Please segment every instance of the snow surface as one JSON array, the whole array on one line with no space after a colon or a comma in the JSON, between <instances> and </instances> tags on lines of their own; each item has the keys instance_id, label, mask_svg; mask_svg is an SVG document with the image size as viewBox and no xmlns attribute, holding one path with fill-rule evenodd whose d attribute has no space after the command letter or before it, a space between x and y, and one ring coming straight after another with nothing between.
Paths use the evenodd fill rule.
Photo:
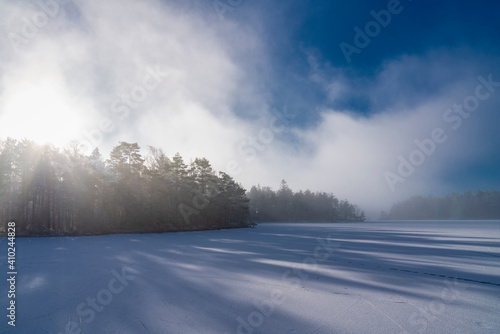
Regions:
<instances>
[{"instance_id":1,"label":"snow surface","mask_svg":"<svg viewBox=\"0 0 500 334\"><path fill-rule=\"evenodd\" d=\"M320 224L261 224L252 229L133 235L115 235L87 237L18 238L16 243L18 272L16 303L17 307L16 328L7 324L7 281L3 279L0 286L0 305L3 310L0 333L88 333L92 334L193 333L500 333L500 221L466 222L380 222ZM7 240L2 237L0 261L6 276ZM97 300L96 311L90 305L87 298Z\"/></svg>"}]
</instances>

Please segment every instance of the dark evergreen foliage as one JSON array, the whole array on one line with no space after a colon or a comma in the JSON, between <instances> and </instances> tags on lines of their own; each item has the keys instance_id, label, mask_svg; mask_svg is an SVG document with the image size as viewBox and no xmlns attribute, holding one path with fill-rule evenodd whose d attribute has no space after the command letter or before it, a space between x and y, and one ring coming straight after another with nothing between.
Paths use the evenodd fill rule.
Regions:
<instances>
[{"instance_id":1,"label":"dark evergreen foliage","mask_svg":"<svg viewBox=\"0 0 500 334\"><path fill-rule=\"evenodd\" d=\"M88 156L81 153L75 145L62 151L50 145L40 146L28 140L18 141L10 138L0 143L0 232L8 221L16 221L16 231L18 235L86 235L110 233L131 233L213 229L250 226L250 221L322 221L327 222L364 220L364 213L347 201L340 201L331 194L306 191L294 193L284 181L276 193L267 187L253 187L249 193L224 172L216 173L207 159L199 157L189 164L185 164L179 152L169 159L161 149L151 147L144 158L137 143L120 142L111 152L109 159L105 161L97 148Z\"/></svg>"},{"instance_id":2,"label":"dark evergreen foliage","mask_svg":"<svg viewBox=\"0 0 500 334\"><path fill-rule=\"evenodd\" d=\"M83 155L75 146L61 151L51 146L39 146L27 140L20 141L9 139L0 142L0 220L3 226L7 221L16 221L16 232L20 235L69 235L133 232L154 232L242 227L248 225L248 201L244 189L225 173L216 174L207 159L197 159L188 166L178 153L171 160L159 149L150 147L147 157L143 159L138 143L120 142L111 152L109 160L104 161L97 148L90 156Z\"/></svg>"},{"instance_id":3,"label":"dark evergreen foliage","mask_svg":"<svg viewBox=\"0 0 500 334\"><path fill-rule=\"evenodd\" d=\"M500 219L500 191L494 190L489 191L479 191L475 193L468 191L462 194L458 193L454 193L444 197L426 196L414 196L407 200L394 204L388 213L382 211L381 219L398 220L462 220L485 219Z\"/></svg>"},{"instance_id":4,"label":"dark evergreen foliage","mask_svg":"<svg viewBox=\"0 0 500 334\"><path fill-rule=\"evenodd\" d=\"M324 222L355 221L365 221L365 214L357 206L350 204L347 200L339 201L334 195L323 192L314 193L308 190L294 193L283 179L279 191L274 191L269 187L252 187L248 194L250 201L250 211L252 219L256 221L297 222L295 221Z\"/></svg>"}]
</instances>

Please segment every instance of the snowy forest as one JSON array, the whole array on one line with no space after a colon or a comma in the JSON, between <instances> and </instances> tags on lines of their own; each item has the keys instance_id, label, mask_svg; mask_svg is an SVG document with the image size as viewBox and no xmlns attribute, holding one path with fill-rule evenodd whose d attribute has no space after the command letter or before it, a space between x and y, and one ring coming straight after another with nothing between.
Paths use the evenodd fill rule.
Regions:
<instances>
[{"instance_id":1,"label":"snowy forest","mask_svg":"<svg viewBox=\"0 0 500 334\"><path fill-rule=\"evenodd\" d=\"M27 140L8 139L0 142L0 219L3 229L6 222L15 221L17 235L86 235L116 233L159 232L214 229L250 226L255 221L319 221L362 220L359 210L346 201L339 202L334 196L323 193L300 192L294 194L284 182L276 193L269 188L253 187L247 196L246 190L225 172L216 172L206 158L197 158L187 165L179 153L170 158L160 149L151 146L143 157L140 146L136 143L121 142L111 150L109 159L105 160L97 148L89 155L82 154L76 145L62 150L49 145L41 146Z\"/></svg>"},{"instance_id":2,"label":"snowy forest","mask_svg":"<svg viewBox=\"0 0 500 334\"><path fill-rule=\"evenodd\" d=\"M381 219L398 220L457 220L500 219L500 191L495 190L489 191L479 191L475 193L468 191L464 193L454 193L443 197L429 196L415 196L393 205L389 212L382 212Z\"/></svg>"}]
</instances>

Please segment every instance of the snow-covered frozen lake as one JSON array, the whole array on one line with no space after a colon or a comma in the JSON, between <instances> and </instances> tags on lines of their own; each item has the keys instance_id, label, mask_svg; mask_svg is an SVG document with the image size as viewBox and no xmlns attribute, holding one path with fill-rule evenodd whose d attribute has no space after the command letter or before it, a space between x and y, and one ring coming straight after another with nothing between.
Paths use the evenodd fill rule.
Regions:
<instances>
[{"instance_id":1,"label":"snow-covered frozen lake","mask_svg":"<svg viewBox=\"0 0 500 334\"><path fill-rule=\"evenodd\" d=\"M18 238L16 244L18 272L16 290L16 328L7 324L7 282L4 278L1 284L0 305L3 311L0 333L42 334L47 333L131 334L150 333L298 333L500 333L500 221L472 222L412 222L407 221L328 224L261 224L253 229L157 234L46 238ZM2 237L0 259L6 277L7 239Z\"/></svg>"}]
</instances>

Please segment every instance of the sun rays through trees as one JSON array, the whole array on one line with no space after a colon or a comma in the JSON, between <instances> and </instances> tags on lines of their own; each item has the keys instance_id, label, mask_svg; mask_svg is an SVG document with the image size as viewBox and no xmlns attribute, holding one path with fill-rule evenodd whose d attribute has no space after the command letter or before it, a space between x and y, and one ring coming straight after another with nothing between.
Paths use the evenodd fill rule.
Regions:
<instances>
[{"instance_id":1,"label":"sun rays through trees","mask_svg":"<svg viewBox=\"0 0 500 334\"><path fill-rule=\"evenodd\" d=\"M244 189L225 173L216 174L206 158L196 159L188 166L178 153L171 160L159 149L151 147L144 159L137 143L120 142L111 152L109 159L105 161L97 148L88 156L84 155L75 148L68 148L62 151L52 146L39 146L28 140L19 141L8 139L0 143L0 221L16 221L19 233L39 235L89 234L132 232L155 232L242 227L247 225L248 203Z\"/></svg>"}]
</instances>

